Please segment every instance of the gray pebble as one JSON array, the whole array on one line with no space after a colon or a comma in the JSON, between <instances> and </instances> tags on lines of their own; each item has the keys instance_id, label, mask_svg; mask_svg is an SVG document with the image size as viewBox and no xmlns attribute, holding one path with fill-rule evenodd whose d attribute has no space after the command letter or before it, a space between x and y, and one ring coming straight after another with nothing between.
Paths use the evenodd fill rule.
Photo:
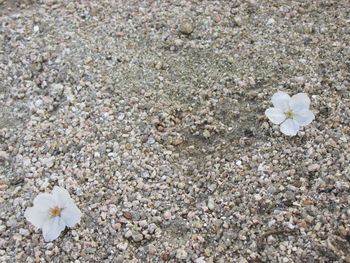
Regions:
<instances>
[{"instance_id":1,"label":"gray pebble","mask_svg":"<svg viewBox=\"0 0 350 263\"><path fill-rule=\"evenodd\" d=\"M181 24L179 28L179 31L183 34L189 35L190 34L194 31L194 27L193 23L189 22L185 22Z\"/></svg>"},{"instance_id":2,"label":"gray pebble","mask_svg":"<svg viewBox=\"0 0 350 263\"><path fill-rule=\"evenodd\" d=\"M180 260L184 260L186 259L188 254L184 249L180 248L176 250L176 258Z\"/></svg>"}]
</instances>

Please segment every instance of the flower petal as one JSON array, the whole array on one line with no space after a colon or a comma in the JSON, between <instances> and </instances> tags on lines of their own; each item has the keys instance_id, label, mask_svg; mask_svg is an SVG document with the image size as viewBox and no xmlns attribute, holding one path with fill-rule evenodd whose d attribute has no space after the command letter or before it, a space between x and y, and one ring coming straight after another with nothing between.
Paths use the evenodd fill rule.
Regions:
<instances>
[{"instance_id":1,"label":"flower petal","mask_svg":"<svg viewBox=\"0 0 350 263\"><path fill-rule=\"evenodd\" d=\"M55 240L65 228L65 225L62 219L58 216L54 217L52 217L45 221L42 228L45 241L48 242Z\"/></svg>"},{"instance_id":2,"label":"flower petal","mask_svg":"<svg viewBox=\"0 0 350 263\"><path fill-rule=\"evenodd\" d=\"M57 203L59 207L63 208L68 204L73 203L73 200L71 199L69 194L67 190L61 187L55 186L52 192L53 195L56 200Z\"/></svg>"},{"instance_id":3,"label":"flower petal","mask_svg":"<svg viewBox=\"0 0 350 263\"><path fill-rule=\"evenodd\" d=\"M297 133L299 129L299 125L298 124L295 120L292 119L288 119L282 123L280 127L280 131L286 135L291 136L295 136Z\"/></svg>"},{"instance_id":4,"label":"flower petal","mask_svg":"<svg viewBox=\"0 0 350 263\"><path fill-rule=\"evenodd\" d=\"M293 96L292 97L290 101L290 106L293 111L298 111L302 109L308 109L310 105L310 100L307 94L305 93L299 93Z\"/></svg>"},{"instance_id":5,"label":"flower petal","mask_svg":"<svg viewBox=\"0 0 350 263\"><path fill-rule=\"evenodd\" d=\"M42 228L43 223L49 218L49 214L47 210L38 209L38 206L33 207L27 208L24 215L26 219L36 227L38 228Z\"/></svg>"},{"instance_id":6,"label":"flower petal","mask_svg":"<svg viewBox=\"0 0 350 263\"><path fill-rule=\"evenodd\" d=\"M292 118L296 121L297 121L300 126L304 126L310 124L315 118L313 112L308 109L303 109L295 112L295 116Z\"/></svg>"},{"instance_id":7,"label":"flower petal","mask_svg":"<svg viewBox=\"0 0 350 263\"><path fill-rule=\"evenodd\" d=\"M61 213L61 217L65 223L68 227L72 227L76 224L80 222L81 217L81 213L77 206L76 205L72 203L67 208L67 206L63 209Z\"/></svg>"},{"instance_id":8,"label":"flower petal","mask_svg":"<svg viewBox=\"0 0 350 263\"><path fill-rule=\"evenodd\" d=\"M45 210L47 211L52 207L56 205L57 205L56 201L53 195L51 194L45 193L41 193L35 198L33 202L34 206L34 207L38 207L36 208L43 211Z\"/></svg>"},{"instance_id":9,"label":"flower petal","mask_svg":"<svg viewBox=\"0 0 350 263\"><path fill-rule=\"evenodd\" d=\"M288 110L289 108L289 103L291 99L289 95L287 93L280 91L279 91L273 95L271 99L274 106L274 107L279 109L284 112Z\"/></svg>"},{"instance_id":10,"label":"flower petal","mask_svg":"<svg viewBox=\"0 0 350 263\"><path fill-rule=\"evenodd\" d=\"M286 118L285 114L278 108L270 108L265 111L265 115L268 117L271 122L275 124L279 124L283 122Z\"/></svg>"}]
</instances>

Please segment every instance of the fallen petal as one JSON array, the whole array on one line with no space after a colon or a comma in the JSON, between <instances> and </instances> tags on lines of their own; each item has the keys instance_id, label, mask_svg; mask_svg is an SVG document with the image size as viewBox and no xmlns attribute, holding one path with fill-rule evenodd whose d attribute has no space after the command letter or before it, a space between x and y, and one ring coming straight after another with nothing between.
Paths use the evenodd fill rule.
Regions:
<instances>
[{"instance_id":1,"label":"fallen petal","mask_svg":"<svg viewBox=\"0 0 350 263\"><path fill-rule=\"evenodd\" d=\"M69 194L67 190L61 187L55 186L53 190L52 191L52 195L54 196L59 207L64 207L66 204L73 203L73 200L71 199Z\"/></svg>"},{"instance_id":2,"label":"fallen petal","mask_svg":"<svg viewBox=\"0 0 350 263\"><path fill-rule=\"evenodd\" d=\"M291 136L295 136L297 133L299 129L299 125L298 124L295 120L291 119L287 119L286 121L281 124L280 128L281 132L285 134L286 135Z\"/></svg>"},{"instance_id":3,"label":"fallen petal","mask_svg":"<svg viewBox=\"0 0 350 263\"><path fill-rule=\"evenodd\" d=\"M41 193L35 198L33 202L35 208L36 207L42 211L48 211L51 207L56 205L56 201L53 195L51 194L45 193Z\"/></svg>"},{"instance_id":4,"label":"fallen petal","mask_svg":"<svg viewBox=\"0 0 350 263\"><path fill-rule=\"evenodd\" d=\"M308 109L310 105L310 100L307 94L305 93L299 93L293 96L292 97L290 101L290 106L293 111L298 111L302 109Z\"/></svg>"},{"instance_id":5,"label":"fallen petal","mask_svg":"<svg viewBox=\"0 0 350 263\"><path fill-rule=\"evenodd\" d=\"M303 110L296 111L293 119L298 122L298 123L300 126L304 126L310 124L315 118L313 112L307 109L301 109Z\"/></svg>"},{"instance_id":6,"label":"fallen petal","mask_svg":"<svg viewBox=\"0 0 350 263\"><path fill-rule=\"evenodd\" d=\"M287 111L289 108L289 103L291 99L289 95L287 93L280 91L279 91L273 95L271 99L274 106L274 107L279 109L283 112Z\"/></svg>"},{"instance_id":7,"label":"fallen petal","mask_svg":"<svg viewBox=\"0 0 350 263\"><path fill-rule=\"evenodd\" d=\"M36 227L39 228L41 228L44 222L48 219L49 215L48 211L46 210L41 210L36 207L38 206L34 207L27 208L24 215L26 219Z\"/></svg>"},{"instance_id":8,"label":"fallen petal","mask_svg":"<svg viewBox=\"0 0 350 263\"><path fill-rule=\"evenodd\" d=\"M265 111L265 115L268 117L271 122L275 124L279 124L283 122L286 118L285 114L278 108L270 108Z\"/></svg>"},{"instance_id":9,"label":"fallen petal","mask_svg":"<svg viewBox=\"0 0 350 263\"><path fill-rule=\"evenodd\" d=\"M73 227L76 224L80 222L81 216L80 210L79 210L75 204L71 204L67 207L66 207L62 210L61 217L66 225L69 227Z\"/></svg>"},{"instance_id":10,"label":"fallen petal","mask_svg":"<svg viewBox=\"0 0 350 263\"><path fill-rule=\"evenodd\" d=\"M58 217L53 217L45 221L42 228L44 239L47 243L48 242L55 240L65 228L65 225L63 221L60 217L56 216Z\"/></svg>"}]
</instances>

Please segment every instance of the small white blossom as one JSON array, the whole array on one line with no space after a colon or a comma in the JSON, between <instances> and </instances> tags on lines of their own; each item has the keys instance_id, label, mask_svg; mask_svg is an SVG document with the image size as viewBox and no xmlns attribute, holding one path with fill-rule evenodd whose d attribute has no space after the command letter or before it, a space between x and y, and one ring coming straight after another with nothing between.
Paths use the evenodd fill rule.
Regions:
<instances>
[{"instance_id":1,"label":"small white blossom","mask_svg":"<svg viewBox=\"0 0 350 263\"><path fill-rule=\"evenodd\" d=\"M296 135L299 130L299 126L304 126L310 124L315 117L312 111L309 110L310 100L306 93L299 93L291 97L287 93L279 91L273 95L271 100L275 108L270 108L265 111L266 115L272 123L277 124L281 124L280 128L281 132L288 136L292 136Z\"/></svg>"},{"instance_id":2,"label":"small white blossom","mask_svg":"<svg viewBox=\"0 0 350 263\"><path fill-rule=\"evenodd\" d=\"M61 187L55 186L51 194L45 193L39 194L34 200L34 206L29 208L25 211L25 215L26 219L30 222L36 227L42 229L44 238L46 242L50 242L57 238L66 226L71 227L80 222L81 215L80 211L74 203L69 194L68 191Z\"/></svg>"}]
</instances>

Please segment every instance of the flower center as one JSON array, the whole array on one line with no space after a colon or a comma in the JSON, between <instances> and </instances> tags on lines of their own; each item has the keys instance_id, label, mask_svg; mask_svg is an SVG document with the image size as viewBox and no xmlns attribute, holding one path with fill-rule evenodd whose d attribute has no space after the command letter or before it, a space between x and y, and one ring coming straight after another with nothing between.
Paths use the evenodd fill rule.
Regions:
<instances>
[{"instance_id":1,"label":"flower center","mask_svg":"<svg viewBox=\"0 0 350 263\"><path fill-rule=\"evenodd\" d=\"M60 216L61 212L63 209L56 206L57 207L52 208L50 211L50 215L53 217Z\"/></svg>"},{"instance_id":2,"label":"flower center","mask_svg":"<svg viewBox=\"0 0 350 263\"><path fill-rule=\"evenodd\" d=\"M293 111L291 110L289 110L285 112L286 119L287 118L293 118L295 115Z\"/></svg>"}]
</instances>

